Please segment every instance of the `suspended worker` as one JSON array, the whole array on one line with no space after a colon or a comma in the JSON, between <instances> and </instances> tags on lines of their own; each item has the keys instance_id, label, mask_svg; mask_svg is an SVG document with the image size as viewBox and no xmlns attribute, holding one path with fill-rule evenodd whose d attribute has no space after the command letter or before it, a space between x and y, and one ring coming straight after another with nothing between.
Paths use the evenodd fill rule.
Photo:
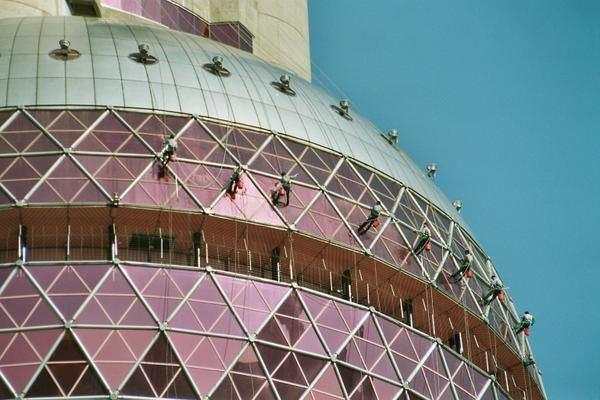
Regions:
<instances>
[{"instance_id":1,"label":"suspended worker","mask_svg":"<svg viewBox=\"0 0 600 400\"><path fill-rule=\"evenodd\" d=\"M464 276L470 278L472 275L471 267L474 261L473 256L468 248L464 252L464 256L462 260L461 265L458 270L449 277L455 283L460 282Z\"/></svg>"},{"instance_id":2,"label":"suspended worker","mask_svg":"<svg viewBox=\"0 0 600 400\"><path fill-rule=\"evenodd\" d=\"M527 336L531 335L530 334L530 327L534 325L535 320L532 314L531 315L528 311L524 311L526 312L522 315L520 322L514 327L514 331L516 335L517 335L522 332Z\"/></svg>"},{"instance_id":3,"label":"suspended worker","mask_svg":"<svg viewBox=\"0 0 600 400\"><path fill-rule=\"evenodd\" d=\"M290 177L287 172L281 172L281 176L272 193L272 200L274 205L279 205L279 198L284 195L286 198L285 206L289 206L291 187L291 181L296 178L297 174Z\"/></svg>"},{"instance_id":4,"label":"suspended worker","mask_svg":"<svg viewBox=\"0 0 600 400\"><path fill-rule=\"evenodd\" d=\"M238 189L243 189L242 171L243 171L241 166L238 166L233 172L228 183L227 189L227 193L233 201L237 193Z\"/></svg>"},{"instance_id":5,"label":"suspended worker","mask_svg":"<svg viewBox=\"0 0 600 400\"><path fill-rule=\"evenodd\" d=\"M175 161L175 156L177 148L177 141L175 140L175 136L172 132L166 140L165 140L164 144L166 147L163 152L163 161L166 165L169 161Z\"/></svg>"},{"instance_id":6,"label":"suspended worker","mask_svg":"<svg viewBox=\"0 0 600 400\"><path fill-rule=\"evenodd\" d=\"M503 299L503 290L504 288L501 282L497 276L493 275L491 278L490 286L491 284L491 290L483 297L484 305L488 305L492 303L496 298Z\"/></svg>"},{"instance_id":7,"label":"suspended worker","mask_svg":"<svg viewBox=\"0 0 600 400\"><path fill-rule=\"evenodd\" d=\"M431 232L428 225L428 221L424 221L421 229L418 234L419 240L413 250L416 256L421 254L429 245L431 237Z\"/></svg>"},{"instance_id":8,"label":"suspended worker","mask_svg":"<svg viewBox=\"0 0 600 400\"><path fill-rule=\"evenodd\" d=\"M371 208L369 217L358 227L357 234L361 235L365 234L372 226L378 227L379 225L378 217L380 216L382 210L382 206L381 201L377 201Z\"/></svg>"},{"instance_id":9,"label":"suspended worker","mask_svg":"<svg viewBox=\"0 0 600 400\"><path fill-rule=\"evenodd\" d=\"M175 161L176 157L175 155L177 147L177 143L175 139L175 136L172 132L169 137L164 141L165 148L162 153L161 162L159 173L159 178L162 178L166 176L166 168L167 164L171 161Z\"/></svg>"}]
</instances>

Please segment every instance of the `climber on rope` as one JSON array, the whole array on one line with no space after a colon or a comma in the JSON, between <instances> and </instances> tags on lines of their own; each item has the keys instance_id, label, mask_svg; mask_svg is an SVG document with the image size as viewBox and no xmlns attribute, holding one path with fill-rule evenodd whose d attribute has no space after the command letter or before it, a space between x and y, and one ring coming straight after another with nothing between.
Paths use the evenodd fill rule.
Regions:
<instances>
[{"instance_id":1,"label":"climber on rope","mask_svg":"<svg viewBox=\"0 0 600 400\"><path fill-rule=\"evenodd\" d=\"M171 133L169 137L162 143L166 146L163 151L161 159L161 167L159 173L159 178L162 178L166 176L166 167L169 162L176 160L176 156L177 142L173 133Z\"/></svg>"},{"instance_id":2,"label":"climber on rope","mask_svg":"<svg viewBox=\"0 0 600 400\"><path fill-rule=\"evenodd\" d=\"M381 201L377 201L371 208L369 217L359 226L357 231L358 235L362 235L366 233L372 226L376 228L380 225L378 218L381 213L382 209Z\"/></svg>"},{"instance_id":3,"label":"climber on rope","mask_svg":"<svg viewBox=\"0 0 600 400\"><path fill-rule=\"evenodd\" d=\"M502 301L504 297L503 290L504 288L501 282L497 276L493 275L491 278L491 289L483 298L484 305L489 305L497 298Z\"/></svg>"},{"instance_id":4,"label":"climber on rope","mask_svg":"<svg viewBox=\"0 0 600 400\"><path fill-rule=\"evenodd\" d=\"M474 258L469 249L465 249L464 256L462 260L460 268L455 273L450 276L450 278L455 284L461 281L463 277L471 278L473 275L471 268L474 262Z\"/></svg>"},{"instance_id":5,"label":"climber on rope","mask_svg":"<svg viewBox=\"0 0 600 400\"><path fill-rule=\"evenodd\" d=\"M421 229L418 234L419 240L413 250L416 256L418 256L425 250L430 250L431 246L430 244L431 234L427 221L424 221Z\"/></svg>"},{"instance_id":6,"label":"climber on rope","mask_svg":"<svg viewBox=\"0 0 600 400\"><path fill-rule=\"evenodd\" d=\"M227 190L226 192L233 201L236 195L239 190L244 188L244 184L242 178L242 167L238 166L233 172L228 183Z\"/></svg>"},{"instance_id":7,"label":"climber on rope","mask_svg":"<svg viewBox=\"0 0 600 400\"><path fill-rule=\"evenodd\" d=\"M536 362L532 355L530 354L525 360L524 358L523 365L526 367L532 366L536 364Z\"/></svg>"},{"instance_id":8,"label":"climber on rope","mask_svg":"<svg viewBox=\"0 0 600 400\"><path fill-rule=\"evenodd\" d=\"M530 327L534 325L535 320L532 314L531 315L528 311L524 311L526 312L522 315L521 319L518 324L514 327L514 331L515 335L517 335L522 332L527 336L531 335L530 334Z\"/></svg>"},{"instance_id":9,"label":"climber on rope","mask_svg":"<svg viewBox=\"0 0 600 400\"><path fill-rule=\"evenodd\" d=\"M286 197L285 207L289 205L291 189L291 181L296 178L297 174L290 177L287 172L281 172L281 176L278 183L275 186L273 190L271 195L272 201L275 206L279 204L279 200L282 195Z\"/></svg>"}]
</instances>

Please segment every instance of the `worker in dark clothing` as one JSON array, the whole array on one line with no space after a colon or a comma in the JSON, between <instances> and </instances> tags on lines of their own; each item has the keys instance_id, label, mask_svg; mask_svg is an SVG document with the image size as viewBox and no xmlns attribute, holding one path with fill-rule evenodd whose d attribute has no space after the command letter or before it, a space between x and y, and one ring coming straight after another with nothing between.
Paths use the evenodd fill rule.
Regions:
<instances>
[{"instance_id":1,"label":"worker in dark clothing","mask_svg":"<svg viewBox=\"0 0 600 400\"><path fill-rule=\"evenodd\" d=\"M357 234L361 235L365 234L378 220L379 215L381 214L382 208L381 201L377 201L371 208L369 217L358 227Z\"/></svg>"},{"instance_id":2,"label":"worker in dark clothing","mask_svg":"<svg viewBox=\"0 0 600 400\"><path fill-rule=\"evenodd\" d=\"M500 296L504 288L501 282L498 278L497 276L493 275L490 282L491 286L491 289L483 298L484 305L488 305L492 303L494 300Z\"/></svg>"},{"instance_id":3,"label":"worker in dark clothing","mask_svg":"<svg viewBox=\"0 0 600 400\"><path fill-rule=\"evenodd\" d=\"M166 165L169 161L175 161L176 156L175 158L177 147L177 141L175 140L175 136L173 133L165 140L164 144L166 147L163 152L163 161Z\"/></svg>"},{"instance_id":4,"label":"worker in dark clothing","mask_svg":"<svg viewBox=\"0 0 600 400\"><path fill-rule=\"evenodd\" d=\"M525 312L521 318L520 322L514 327L514 331L517 336L520 332L524 332L526 336L529 336L530 332L530 327L534 325L535 320L532 314L531 314L527 311L525 311Z\"/></svg>"},{"instance_id":5,"label":"worker in dark clothing","mask_svg":"<svg viewBox=\"0 0 600 400\"><path fill-rule=\"evenodd\" d=\"M227 186L227 193L231 199L235 199L235 195L237 194L238 189L243 189L244 185L242 179L242 168L238 166L233 172Z\"/></svg>"},{"instance_id":6,"label":"worker in dark clothing","mask_svg":"<svg viewBox=\"0 0 600 400\"><path fill-rule=\"evenodd\" d=\"M286 199L285 206L289 206L291 187L291 183L292 179L295 179L297 175L290 176L287 172L281 172L281 176L277 185L276 185L275 189L272 193L272 200L274 205L279 205L279 198L285 194Z\"/></svg>"},{"instance_id":7,"label":"worker in dark clothing","mask_svg":"<svg viewBox=\"0 0 600 400\"><path fill-rule=\"evenodd\" d=\"M419 238L419 240L413 250L415 254L417 256L421 254L425 249L429 243L431 238L431 232L428 226L428 222L424 221L421 229L418 234Z\"/></svg>"},{"instance_id":8,"label":"worker in dark clothing","mask_svg":"<svg viewBox=\"0 0 600 400\"><path fill-rule=\"evenodd\" d=\"M536 364L535 359L532 357L534 356L530 354L523 362L523 365L526 367L532 366Z\"/></svg>"},{"instance_id":9,"label":"worker in dark clothing","mask_svg":"<svg viewBox=\"0 0 600 400\"><path fill-rule=\"evenodd\" d=\"M465 249L464 256L462 260L460 268L455 273L450 276L450 279L455 283L460 282L464 276L471 277L472 275L471 267L474 261L473 255L471 253L469 249Z\"/></svg>"},{"instance_id":10,"label":"worker in dark clothing","mask_svg":"<svg viewBox=\"0 0 600 400\"><path fill-rule=\"evenodd\" d=\"M175 136L172 132L169 137L165 140L164 145L166 146L163 151L161 159L161 163L159 171L159 178L165 177L167 172L166 169L167 164L171 161L175 161L176 155L177 143L175 139Z\"/></svg>"}]
</instances>

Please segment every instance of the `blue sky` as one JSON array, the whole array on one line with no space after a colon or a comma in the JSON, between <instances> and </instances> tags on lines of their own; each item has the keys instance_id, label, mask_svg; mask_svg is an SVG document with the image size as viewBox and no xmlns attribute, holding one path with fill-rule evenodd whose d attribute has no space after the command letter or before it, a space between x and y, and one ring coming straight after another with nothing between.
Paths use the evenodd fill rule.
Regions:
<instances>
[{"instance_id":1,"label":"blue sky","mask_svg":"<svg viewBox=\"0 0 600 400\"><path fill-rule=\"evenodd\" d=\"M463 203L463 215L500 272L521 313L526 308L537 317L531 340L550 399L598 399L597 373L600 369L600 314L598 310L600 202L600 1L516 0L479 1L355 0L308 0L314 81L351 100L351 106L372 120L382 130L397 128L400 144L420 166L435 161L438 165L437 183L450 199L460 198Z\"/></svg>"}]
</instances>

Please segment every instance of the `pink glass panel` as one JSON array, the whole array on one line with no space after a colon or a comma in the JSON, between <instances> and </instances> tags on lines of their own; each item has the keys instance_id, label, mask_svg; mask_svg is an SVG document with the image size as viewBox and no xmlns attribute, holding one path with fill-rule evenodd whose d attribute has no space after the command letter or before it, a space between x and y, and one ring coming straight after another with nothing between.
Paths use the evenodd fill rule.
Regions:
<instances>
[{"instance_id":1,"label":"pink glass panel","mask_svg":"<svg viewBox=\"0 0 600 400\"><path fill-rule=\"evenodd\" d=\"M222 197L212 209L217 213L222 214L242 219L247 219L279 226L283 225L283 223L277 214L273 211L272 204L262 195L258 189L250 179L245 179L245 187L242 193L239 193L234 200L227 196Z\"/></svg>"},{"instance_id":2,"label":"pink glass panel","mask_svg":"<svg viewBox=\"0 0 600 400\"><path fill-rule=\"evenodd\" d=\"M192 193L200 202L205 207L210 206L227 184L232 173L230 169L188 163L183 161L178 161L175 167L175 172L181 181ZM246 178L242 178L245 182Z\"/></svg>"},{"instance_id":3,"label":"pink glass panel","mask_svg":"<svg viewBox=\"0 0 600 400\"><path fill-rule=\"evenodd\" d=\"M345 232L347 237L343 237L341 232L339 237L347 240L343 240L344 243L351 241L352 236L345 226L344 227L340 217L329 203L324 195L322 193L317 200L312 206L310 210L296 223L299 229L320 237L332 238L338 231Z\"/></svg>"},{"instance_id":4,"label":"pink glass panel","mask_svg":"<svg viewBox=\"0 0 600 400\"><path fill-rule=\"evenodd\" d=\"M70 147L93 121L100 115L100 112L94 111L64 111L48 125L46 125L47 130L65 147ZM39 120L38 116L34 114L35 118Z\"/></svg>"}]
</instances>

